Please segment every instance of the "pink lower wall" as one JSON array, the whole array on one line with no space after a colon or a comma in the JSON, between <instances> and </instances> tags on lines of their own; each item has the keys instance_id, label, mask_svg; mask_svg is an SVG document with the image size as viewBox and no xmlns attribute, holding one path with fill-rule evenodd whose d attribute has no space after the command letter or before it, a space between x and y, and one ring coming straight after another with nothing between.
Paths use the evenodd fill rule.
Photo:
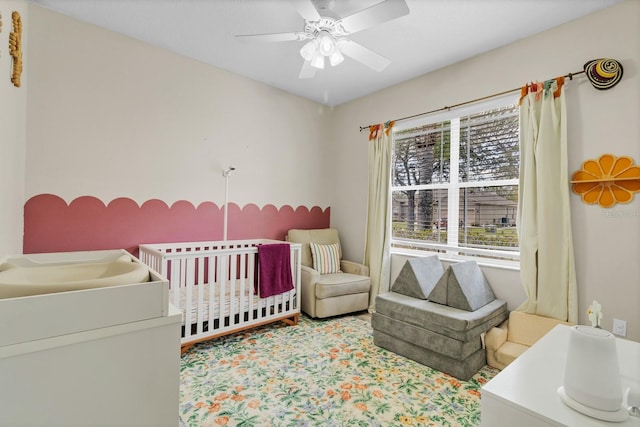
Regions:
<instances>
[{"instance_id":1,"label":"pink lower wall","mask_svg":"<svg viewBox=\"0 0 640 427\"><path fill-rule=\"evenodd\" d=\"M140 243L154 243L223 240L223 208L211 202L205 202L196 207L188 201L178 201L169 206L161 200L153 199L138 205L134 200L127 198L116 198L106 205L99 199L91 196L80 196L68 204L59 196L48 194L40 194L29 199L24 206L24 230L23 253L32 253L78 251L123 248L136 255ZM302 206L295 209L287 205L277 208L270 204L262 208L250 203L241 208L230 202L228 213L228 240L259 238L283 240L288 230L294 228L324 228L330 226L330 208L323 209L317 206L310 209Z\"/></svg>"}]
</instances>

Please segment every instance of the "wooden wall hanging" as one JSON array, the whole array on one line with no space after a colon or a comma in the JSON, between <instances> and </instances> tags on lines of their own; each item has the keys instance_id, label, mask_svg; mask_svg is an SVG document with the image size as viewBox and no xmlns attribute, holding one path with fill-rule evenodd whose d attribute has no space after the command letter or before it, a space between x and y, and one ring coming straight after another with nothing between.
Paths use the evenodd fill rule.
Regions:
<instances>
[{"instance_id":1,"label":"wooden wall hanging","mask_svg":"<svg viewBox=\"0 0 640 427\"><path fill-rule=\"evenodd\" d=\"M22 52L22 45L21 41L22 35L22 25L20 13L15 10L12 14L13 31L9 35L9 50L10 54L13 59L11 82L17 87L21 87L21 76L23 67Z\"/></svg>"},{"instance_id":2,"label":"wooden wall hanging","mask_svg":"<svg viewBox=\"0 0 640 427\"><path fill-rule=\"evenodd\" d=\"M571 182L573 192L580 195L583 201L588 204L597 204L602 207L609 208L618 203L629 203L633 198L635 193L640 191L640 167L634 164L634 160L627 156L617 157L611 154L603 154L600 158L587 160L582 165L582 169L573 173Z\"/></svg>"}]
</instances>

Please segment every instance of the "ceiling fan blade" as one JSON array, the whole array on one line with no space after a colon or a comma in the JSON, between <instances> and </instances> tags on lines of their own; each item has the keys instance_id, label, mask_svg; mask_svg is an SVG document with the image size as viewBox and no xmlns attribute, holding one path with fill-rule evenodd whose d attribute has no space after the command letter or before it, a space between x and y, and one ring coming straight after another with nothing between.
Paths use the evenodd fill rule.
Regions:
<instances>
[{"instance_id":1,"label":"ceiling fan blade","mask_svg":"<svg viewBox=\"0 0 640 427\"><path fill-rule=\"evenodd\" d=\"M300 71L299 76L300 79L304 79L313 78L315 75L317 69L315 67L311 66L311 62L306 60L305 60Z\"/></svg>"},{"instance_id":2,"label":"ceiling fan blade","mask_svg":"<svg viewBox=\"0 0 640 427\"><path fill-rule=\"evenodd\" d=\"M310 21L319 21L321 18L311 0L295 0L295 5L298 12L305 20Z\"/></svg>"},{"instance_id":3,"label":"ceiling fan blade","mask_svg":"<svg viewBox=\"0 0 640 427\"><path fill-rule=\"evenodd\" d=\"M337 24L340 25L346 34L354 33L365 29L400 17L409 14L410 11L405 0L386 0L337 21Z\"/></svg>"},{"instance_id":4,"label":"ceiling fan blade","mask_svg":"<svg viewBox=\"0 0 640 427\"><path fill-rule=\"evenodd\" d=\"M235 37L242 41L253 42L273 42L294 41L298 41L305 40L307 37L305 33L301 32L291 32L289 33L280 33L262 34L240 35L236 35Z\"/></svg>"},{"instance_id":5,"label":"ceiling fan blade","mask_svg":"<svg viewBox=\"0 0 640 427\"><path fill-rule=\"evenodd\" d=\"M366 65L376 71L380 72L386 68L390 64L390 60L383 56L357 43L347 39L343 39L341 47L341 52L346 55Z\"/></svg>"}]
</instances>

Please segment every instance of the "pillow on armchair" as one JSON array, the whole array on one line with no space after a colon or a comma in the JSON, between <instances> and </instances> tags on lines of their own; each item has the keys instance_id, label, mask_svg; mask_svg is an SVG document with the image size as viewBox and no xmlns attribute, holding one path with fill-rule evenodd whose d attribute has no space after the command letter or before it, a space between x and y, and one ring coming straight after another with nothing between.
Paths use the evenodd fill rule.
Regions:
<instances>
[{"instance_id":1,"label":"pillow on armchair","mask_svg":"<svg viewBox=\"0 0 640 427\"><path fill-rule=\"evenodd\" d=\"M313 268L321 274L341 273L340 266L340 248L339 243L329 244L318 244L311 242L309 244L313 262Z\"/></svg>"}]
</instances>

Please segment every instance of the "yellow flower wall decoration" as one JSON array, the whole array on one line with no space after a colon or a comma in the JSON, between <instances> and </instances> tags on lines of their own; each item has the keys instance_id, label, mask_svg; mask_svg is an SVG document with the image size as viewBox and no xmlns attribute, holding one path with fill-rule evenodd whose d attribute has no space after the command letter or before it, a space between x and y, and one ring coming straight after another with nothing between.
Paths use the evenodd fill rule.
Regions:
<instances>
[{"instance_id":1,"label":"yellow flower wall decoration","mask_svg":"<svg viewBox=\"0 0 640 427\"><path fill-rule=\"evenodd\" d=\"M572 177L573 191L580 195L584 202L590 204L597 204L602 207L608 208L613 206L617 203L627 203L631 201L635 193L640 191L640 167L635 165L632 158L625 156L617 157L611 154L605 154L596 160L588 160L583 163L581 170L575 172Z\"/></svg>"}]
</instances>

